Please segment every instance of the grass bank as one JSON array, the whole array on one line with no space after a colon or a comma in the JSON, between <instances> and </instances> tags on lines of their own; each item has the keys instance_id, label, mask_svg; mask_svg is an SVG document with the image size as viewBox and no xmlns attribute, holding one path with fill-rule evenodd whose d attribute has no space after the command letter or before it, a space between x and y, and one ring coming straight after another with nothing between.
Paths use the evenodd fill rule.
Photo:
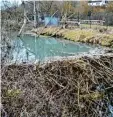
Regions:
<instances>
[{"instance_id":1,"label":"grass bank","mask_svg":"<svg viewBox=\"0 0 113 117\"><path fill-rule=\"evenodd\" d=\"M69 40L77 42L89 43L94 44L99 44L103 46L109 47L113 47L113 33L109 32L111 31L111 29L108 31L105 29L93 30L95 29L62 29L58 27L49 27L47 28L43 28L43 31L40 27L37 31L37 29L33 29L32 32L36 32L37 34L40 33L42 35L57 37L59 37Z\"/></svg>"}]
</instances>

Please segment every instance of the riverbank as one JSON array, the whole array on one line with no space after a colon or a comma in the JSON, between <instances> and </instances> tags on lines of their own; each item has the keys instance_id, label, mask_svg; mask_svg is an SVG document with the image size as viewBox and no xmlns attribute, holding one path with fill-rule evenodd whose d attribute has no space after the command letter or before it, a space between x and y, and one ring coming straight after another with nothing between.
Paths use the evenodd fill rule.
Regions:
<instances>
[{"instance_id":1,"label":"riverbank","mask_svg":"<svg viewBox=\"0 0 113 117\"><path fill-rule=\"evenodd\" d=\"M59 27L49 27L45 28L41 27L42 28L34 29L31 31L34 32L34 33L48 36L57 37L63 38L69 40L76 42L81 42L86 43L97 44L108 47L113 47L113 33L110 32L113 30L108 30L108 31L105 29L106 30L102 29L104 30L100 29L102 30L86 29L78 29L80 28L74 29L63 29Z\"/></svg>"}]
</instances>

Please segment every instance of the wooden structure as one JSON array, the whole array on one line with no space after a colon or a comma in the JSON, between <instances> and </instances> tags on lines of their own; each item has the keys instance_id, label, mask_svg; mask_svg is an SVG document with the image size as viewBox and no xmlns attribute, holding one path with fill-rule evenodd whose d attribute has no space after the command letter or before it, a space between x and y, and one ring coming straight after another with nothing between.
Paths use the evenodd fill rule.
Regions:
<instances>
[{"instance_id":1,"label":"wooden structure","mask_svg":"<svg viewBox=\"0 0 113 117\"><path fill-rule=\"evenodd\" d=\"M81 20L81 22L80 20L81 24L90 24L91 21L91 24L96 25L104 25L104 22L106 21L100 20Z\"/></svg>"},{"instance_id":2,"label":"wooden structure","mask_svg":"<svg viewBox=\"0 0 113 117\"><path fill-rule=\"evenodd\" d=\"M73 25L79 24L80 21L80 24L90 24L91 21L91 24L96 25L104 25L104 22L106 21L102 20L80 20L78 23L78 19L68 19L66 22L70 24L75 24ZM59 22L62 23L62 21Z\"/></svg>"},{"instance_id":3,"label":"wooden structure","mask_svg":"<svg viewBox=\"0 0 113 117\"><path fill-rule=\"evenodd\" d=\"M74 21L61 21L58 23L64 27L62 28L72 28L76 26L79 27L80 26L80 22Z\"/></svg>"}]
</instances>

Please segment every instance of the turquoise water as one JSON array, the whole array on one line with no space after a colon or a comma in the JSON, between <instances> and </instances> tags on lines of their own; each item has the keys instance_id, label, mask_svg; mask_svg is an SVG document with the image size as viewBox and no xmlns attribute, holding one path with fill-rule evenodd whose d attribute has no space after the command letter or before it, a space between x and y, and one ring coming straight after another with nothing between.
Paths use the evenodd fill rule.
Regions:
<instances>
[{"instance_id":1,"label":"turquoise water","mask_svg":"<svg viewBox=\"0 0 113 117\"><path fill-rule=\"evenodd\" d=\"M63 39L56 39L56 38L40 36L39 38L34 37L36 36L25 35L22 37L18 37L14 40L13 45L14 43L15 47L12 53L13 55L13 60L16 61L33 61L37 60L42 61L46 60L49 57L57 57L55 56L60 57L58 56L62 57L73 56L78 53L81 53L88 52L96 48L95 46L92 46L80 43L75 43L71 41L67 41Z\"/></svg>"}]
</instances>

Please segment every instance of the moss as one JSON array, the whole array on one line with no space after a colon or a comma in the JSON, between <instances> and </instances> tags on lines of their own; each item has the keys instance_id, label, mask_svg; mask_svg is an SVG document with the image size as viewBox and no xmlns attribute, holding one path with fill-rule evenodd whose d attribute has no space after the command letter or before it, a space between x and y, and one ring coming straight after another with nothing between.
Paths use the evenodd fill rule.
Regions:
<instances>
[{"instance_id":1,"label":"moss","mask_svg":"<svg viewBox=\"0 0 113 117\"><path fill-rule=\"evenodd\" d=\"M9 91L8 89L6 93L7 97L14 97L12 98L17 97L21 94L21 90L17 89L10 89Z\"/></svg>"},{"instance_id":2,"label":"moss","mask_svg":"<svg viewBox=\"0 0 113 117\"><path fill-rule=\"evenodd\" d=\"M104 97L104 93L102 92L103 93L96 92L92 93L83 95L80 95L80 99L83 98L87 99L96 100L100 99Z\"/></svg>"}]
</instances>

